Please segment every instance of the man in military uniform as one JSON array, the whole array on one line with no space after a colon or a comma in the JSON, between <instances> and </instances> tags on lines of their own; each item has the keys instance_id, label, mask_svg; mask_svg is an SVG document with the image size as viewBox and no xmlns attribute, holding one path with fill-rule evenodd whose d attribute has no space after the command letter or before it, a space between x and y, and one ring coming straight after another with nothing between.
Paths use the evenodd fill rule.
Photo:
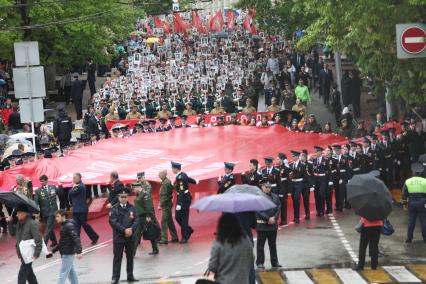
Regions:
<instances>
[{"instance_id":1,"label":"man in military uniform","mask_svg":"<svg viewBox=\"0 0 426 284\"><path fill-rule=\"evenodd\" d=\"M224 116L222 115L221 115L217 117L218 120L216 124L214 125L217 126L225 126Z\"/></svg>"},{"instance_id":2,"label":"man in military uniform","mask_svg":"<svg viewBox=\"0 0 426 284\"><path fill-rule=\"evenodd\" d=\"M313 167L313 163L312 161L307 159L308 157L308 151L305 149L303 149L300 158L301 161L306 164L306 174L304 182L304 189L302 194L303 196L303 203L305 214L305 220L310 220L310 194L312 190L313 192L315 188L314 184Z\"/></svg>"},{"instance_id":3,"label":"man in military uniform","mask_svg":"<svg viewBox=\"0 0 426 284\"><path fill-rule=\"evenodd\" d=\"M383 166L381 174L381 178L386 185L390 188L392 184L393 178L393 159L392 146L390 141L389 140L389 134L388 130L383 130L382 132L381 130L382 137L382 141L380 142L380 146L382 150L383 156Z\"/></svg>"},{"instance_id":4,"label":"man in military uniform","mask_svg":"<svg viewBox=\"0 0 426 284\"><path fill-rule=\"evenodd\" d=\"M409 148L410 144L410 132L412 132L408 130L408 126L406 122L402 122L401 125L401 132L399 136L397 138L400 144L400 146L397 153L398 158L401 162L401 168L400 177L401 181L402 181L408 178L411 172L410 154L409 156L410 150Z\"/></svg>"},{"instance_id":5,"label":"man in military uniform","mask_svg":"<svg viewBox=\"0 0 426 284\"><path fill-rule=\"evenodd\" d=\"M306 164L300 159L301 153L296 151L291 151L293 157L298 159L290 164L291 174L292 194L294 213L294 222L299 225L300 221L300 201L302 194L304 190L306 177L307 173L307 168ZM304 213L309 214L309 211Z\"/></svg>"},{"instance_id":6,"label":"man in military uniform","mask_svg":"<svg viewBox=\"0 0 426 284\"><path fill-rule=\"evenodd\" d=\"M228 125L241 125L241 124L238 120L237 114L236 113L232 113L231 116L231 120L227 123L225 124Z\"/></svg>"},{"instance_id":7,"label":"man in military uniform","mask_svg":"<svg viewBox=\"0 0 426 284\"><path fill-rule=\"evenodd\" d=\"M245 173L244 173L241 175L243 184L246 184L260 187L260 182L262 178L261 174L258 171L258 165L259 163L257 159L252 159L250 160L249 169L250 169L249 172Z\"/></svg>"},{"instance_id":8,"label":"man in military uniform","mask_svg":"<svg viewBox=\"0 0 426 284\"><path fill-rule=\"evenodd\" d=\"M364 159L363 168L363 173L368 173L372 171L373 170L374 162L374 155L370 145L371 144L370 140L366 137L364 137L363 140L362 151Z\"/></svg>"},{"instance_id":9,"label":"man in military uniform","mask_svg":"<svg viewBox=\"0 0 426 284\"><path fill-rule=\"evenodd\" d=\"M136 196L134 203L135 210L138 218L138 223L134 232L135 245L134 248L134 255L141 240L142 232L149 222L154 222L155 225L159 227L155 214L155 211L152 199L152 189L150 184L145 178L145 172L141 172L136 175L138 180L133 186ZM151 255L155 255L159 253L159 251L156 239L151 240L152 250L149 254Z\"/></svg>"},{"instance_id":10,"label":"man in military uniform","mask_svg":"<svg viewBox=\"0 0 426 284\"><path fill-rule=\"evenodd\" d=\"M267 180L263 180L261 186L262 190L265 194L267 199L268 198L277 206L270 209L260 212L256 212L256 218L257 244L256 248L257 254L256 264L259 269L264 269L265 254L264 253L264 246L267 239L270 253L271 264L273 268L277 268L281 267L278 261L276 242L278 227L278 219L280 212L280 203L279 199L277 195L271 192L271 186Z\"/></svg>"},{"instance_id":11,"label":"man in military uniform","mask_svg":"<svg viewBox=\"0 0 426 284\"><path fill-rule=\"evenodd\" d=\"M261 173L263 179L266 179L270 184L272 188L272 192L276 194L279 194L280 190L280 183L281 185L280 174L279 169L278 169L273 166L273 162L274 158L272 157L265 157L264 159L265 163L265 167L261 169L260 173Z\"/></svg>"},{"instance_id":12,"label":"man in military uniform","mask_svg":"<svg viewBox=\"0 0 426 284\"><path fill-rule=\"evenodd\" d=\"M146 120L142 122L142 125L143 127L141 131L143 133L148 133L152 132L150 128L149 127L150 123L149 120Z\"/></svg>"},{"instance_id":13,"label":"man in military uniform","mask_svg":"<svg viewBox=\"0 0 426 284\"><path fill-rule=\"evenodd\" d=\"M156 128L156 132L165 132L170 130L166 125L167 119L163 118L159 118L160 126Z\"/></svg>"},{"instance_id":14,"label":"man in military uniform","mask_svg":"<svg viewBox=\"0 0 426 284\"><path fill-rule=\"evenodd\" d=\"M314 190L317 216L324 216L326 194L328 185L330 169L328 164L322 155L324 149L318 145L314 147L315 152L315 156L312 162L313 166L313 179L315 187L315 192Z\"/></svg>"},{"instance_id":15,"label":"man in military uniform","mask_svg":"<svg viewBox=\"0 0 426 284\"><path fill-rule=\"evenodd\" d=\"M343 194L344 206L347 210L351 208L351 206L347 200L347 190L346 186L348 182L353 176L353 170L352 172L353 166L353 157L349 155L350 144L344 144L342 147L342 155L343 161L341 158L341 163L346 163L346 167L345 174L342 180L342 186ZM344 168L343 164L341 168Z\"/></svg>"},{"instance_id":16,"label":"man in military uniform","mask_svg":"<svg viewBox=\"0 0 426 284\"><path fill-rule=\"evenodd\" d=\"M346 189L346 185L348 181L350 167L349 169L349 160L348 156L343 154L341 145L334 145L333 147L335 151L335 155L334 157L337 169L336 179L334 183L336 195L335 197L336 201L335 210L342 212L344 205L345 207Z\"/></svg>"},{"instance_id":17,"label":"man in military uniform","mask_svg":"<svg viewBox=\"0 0 426 284\"><path fill-rule=\"evenodd\" d=\"M223 193L228 189L235 184L235 178L232 172L234 168L235 164L226 162L224 163L225 167L225 174L224 176L219 178L218 183L218 194L222 194Z\"/></svg>"},{"instance_id":18,"label":"man in military uniform","mask_svg":"<svg viewBox=\"0 0 426 284\"><path fill-rule=\"evenodd\" d=\"M186 244L194 231L188 224L189 218L190 205L192 200L191 195L189 191L189 183L196 184L198 183L195 180L189 177L185 173L181 171L181 163L171 162L172 170L176 176L174 186L177 192L177 202L175 214L175 218L181 228L181 239L180 244Z\"/></svg>"},{"instance_id":19,"label":"man in military uniform","mask_svg":"<svg viewBox=\"0 0 426 284\"><path fill-rule=\"evenodd\" d=\"M303 132L312 133L321 133L321 127L316 120L316 118L314 114L310 114L309 116L308 123L306 123L303 127Z\"/></svg>"},{"instance_id":20,"label":"man in military uniform","mask_svg":"<svg viewBox=\"0 0 426 284\"><path fill-rule=\"evenodd\" d=\"M351 150L350 151L350 155L352 158L352 174L355 175L362 174L364 171L363 167L364 163L364 159L362 151L362 145L354 142L349 142Z\"/></svg>"},{"instance_id":21,"label":"man in military uniform","mask_svg":"<svg viewBox=\"0 0 426 284\"><path fill-rule=\"evenodd\" d=\"M47 185L48 179L47 175L41 175L39 179L41 186L35 191L34 200L37 205L39 205L40 211L40 221L46 225L45 233L44 237L44 241L47 245L49 238L51 241L51 248L57 244L57 240L54 231L55 212L58 210L57 203L57 196L60 195L60 190L53 185Z\"/></svg>"},{"instance_id":22,"label":"man in military uniform","mask_svg":"<svg viewBox=\"0 0 426 284\"><path fill-rule=\"evenodd\" d=\"M15 178L16 186L15 184L12 188L12 192L17 192L22 194L26 196L31 199L33 199L33 193L32 182L30 179L26 180L24 176L21 174L17 174Z\"/></svg>"},{"instance_id":23,"label":"man in military uniform","mask_svg":"<svg viewBox=\"0 0 426 284\"><path fill-rule=\"evenodd\" d=\"M276 168L278 169L280 178L280 186L278 194L279 200L280 198L281 212L281 220L279 224L280 226L284 226L287 225L287 212L288 194L291 193L290 184L290 176L291 170L288 164L287 158L285 154L283 153L279 153L278 156L278 165Z\"/></svg>"},{"instance_id":24,"label":"man in military uniform","mask_svg":"<svg viewBox=\"0 0 426 284\"><path fill-rule=\"evenodd\" d=\"M169 230L172 237L171 243L175 243L179 241L176 229L174 224L172 215L173 199L173 186L170 181L167 177L167 171L162 169L159 173L159 178L161 179L160 190L160 206L162 211L161 228L161 238L158 244L168 244L168 232Z\"/></svg>"},{"instance_id":25,"label":"man in military uniform","mask_svg":"<svg viewBox=\"0 0 426 284\"><path fill-rule=\"evenodd\" d=\"M373 169L382 172L383 168L383 152L381 146L380 146L378 137L374 134L370 135L371 139L371 149L373 156Z\"/></svg>"},{"instance_id":26,"label":"man in military uniform","mask_svg":"<svg viewBox=\"0 0 426 284\"><path fill-rule=\"evenodd\" d=\"M338 180L336 183L337 175L337 165L336 161L333 156L333 151L331 146L328 146L325 150L325 154L324 158L325 162L329 169L328 184L326 191L325 197L326 209L326 214L329 214L333 212L332 205L333 187L337 192L335 185L337 184L338 187Z\"/></svg>"},{"instance_id":27,"label":"man in military uniform","mask_svg":"<svg viewBox=\"0 0 426 284\"><path fill-rule=\"evenodd\" d=\"M409 219L408 226L406 243L411 243L413 239L413 234L417 217L418 216L420 217L421 229L423 240L426 244L426 178L415 176L405 181L402 191L402 202L406 210L407 208L407 202L408 204Z\"/></svg>"},{"instance_id":28,"label":"man in military uniform","mask_svg":"<svg viewBox=\"0 0 426 284\"><path fill-rule=\"evenodd\" d=\"M113 205L109 213L109 223L113 231L113 263L112 284L118 284L120 280L121 266L124 250L125 248L127 264L126 266L127 274L127 282L137 282L133 274L134 250L134 235L138 222L138 218L134 208L128 201L128 188L123 188L117 192L118 202Z\"/></svg>"}]
</instances>

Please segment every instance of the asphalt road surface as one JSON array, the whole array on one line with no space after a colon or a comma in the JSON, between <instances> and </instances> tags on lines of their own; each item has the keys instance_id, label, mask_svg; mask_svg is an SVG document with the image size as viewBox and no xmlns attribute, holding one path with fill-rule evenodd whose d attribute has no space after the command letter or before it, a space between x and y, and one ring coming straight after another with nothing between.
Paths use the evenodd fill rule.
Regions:
<instances>
[{"instance_id":1,"label":"asphalt road surface","mask_svg":"<svg viewBox=\"0 0 426 284\"><path fill-rule=\"evenodd\" d=\"M258 283L267 283L369 283L367 276L357 279L349 269L357 258L359 237L354 228L359 219L350 209L342 213L338 212L319 218L311 211L311 221L303 221L298 225L291 223L286 227L280 228L277 243L279 260L283 267L280 271L270 271L269 253L266 245L266 259L265 264L267 271L258 273ZM211 242L214 238L214 230L218 214L191 212L190 220L196 231L188 244L170 244L160 246L160 254L155 256L147 255L151 250L149 242L143 241L136 254L134 273L141 283L192 283L203 274L207 267ZM396 206L389 218L397 231L391 236L382 236L380 243L381 256L378 262L388 270L378 269L381 278L386 277L395 282L378 281L377 283L398 283L396 275L411 276L408 280L420 282L426 279L426 266L409 266L415 264L426 264L426 244L421 239L421 234L418 225L415 234L415 241L411 244L405 244L407 221L407 212ZM93 246L82 229L82 238L84 249L84 255L82 259L75 262L80 283L109 283L111 278L112 260L112 234L106 216L90 222L101 237L97 245ZM15 283L20 263L15 254L13 237L1 235L0 240L0 275L1 283ZM59 254L50 259L41 258L33 264L40 283L55 283L60 266ZM323 272L331 278L330 274L341 282L334 282L323 275ZM126 279L125 263L123 259L122 279ZM348 282L345 277L353 280ZM401 265L403 270L399 271ZM326 282L321 279L328 279Z\"/></svg>"}]
</instances>

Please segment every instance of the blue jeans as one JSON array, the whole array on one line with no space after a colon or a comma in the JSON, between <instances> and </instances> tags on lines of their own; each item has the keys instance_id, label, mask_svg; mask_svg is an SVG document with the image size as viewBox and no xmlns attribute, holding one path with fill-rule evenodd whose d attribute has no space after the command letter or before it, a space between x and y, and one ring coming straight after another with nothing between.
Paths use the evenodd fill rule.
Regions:
<instances>
[{"instance_id":1,"label":"blue jeans","mask_svg":"<svg viewBox=\"0 0 426 284\"><path fill-rule=\"evenodd\" d=\"M61 256L62 262L59 278L57 282L57 284L65 284L66 279L68 278L71 284L79 284L77 274L74 268L74 255L63 255Z\"/></svg>"}]
</instances>

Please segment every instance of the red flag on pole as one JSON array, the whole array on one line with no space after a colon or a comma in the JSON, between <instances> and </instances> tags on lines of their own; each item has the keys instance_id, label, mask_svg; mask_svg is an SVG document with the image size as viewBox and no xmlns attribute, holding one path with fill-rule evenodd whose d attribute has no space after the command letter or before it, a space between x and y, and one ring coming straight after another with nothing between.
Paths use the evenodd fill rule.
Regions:
<instances>
[{"instance_id":1,"label":"red flag on pole","mask_svg":"<svg viewBox=\"0 0 426 284\"><path fill-rule=\"evenodd\" d=\"M227 19L227 28L232 29L234 29L235 25L235 21L234 19L235 15L233 11L227 11L225 15Z\"/></svg>"},{"instance_id":2,"label":"red flag on pole","mask_svg":"<svg viewBox=\"0 0 426 284\"><path fill-rule=\"evenodd\" d=\"M205 27L204 29L202 21L197 11L192 11L192 26L196 28L199 33L205 33Z\"/></svg>"},{"instance_id":3,"label":"red flag on pole","mask_svg":"<svg viewBox=\"0 0 426 284\"><path fill-rule=\"evenodd\" d=\"M189 29L193 26L191 24L183 20L179 13L175 13L174 12L173 17L174 33L181 33L186 35L187 33L187 29Z\"/></svg>"},{"instance_id":4,"label":"red flag on pole","mask_svg":"<svg viewBox=\"0 0 426 284\"><path fill-rule=\"evenodd\" d=\"M248 13L245 17L243 24L243 26L244 30L249 31L251 31L250 25L251 17Z\"/></svg>"},{"instance_id":5,"label":"red flag on pole","mask_svg":"<svg viewBox=\"0 0 426 284\"><path fill-rule=\"evenodd\" d=\"M209 31L213 31L220 32L222 31L223 24L224 22L221 11L219 9L214 15L209 18Z\"/></svg>"},{"instance_id":6,"label":"red flag on pole","mask_svg":"<svg viewBox=\"0 0 426 284\"><path fill-rule=\"evenodd\" d=\"M171 32L171 28L168 22L164 21L157 17L155 17L154 20L154 24L155 28L162 28L164 33L167 34L169 34Z\"/></svg>"},{"instance_id":7,"label":"red flag on pole","mask_svg":"<svg viewBox=\"0 0 426 284\"><path fill-rule=\"evenodd\" d=\"M152 33L151 27L146 23L143 24L143 25L147 32L150 34Z\"/></svg>"}]
</instances>

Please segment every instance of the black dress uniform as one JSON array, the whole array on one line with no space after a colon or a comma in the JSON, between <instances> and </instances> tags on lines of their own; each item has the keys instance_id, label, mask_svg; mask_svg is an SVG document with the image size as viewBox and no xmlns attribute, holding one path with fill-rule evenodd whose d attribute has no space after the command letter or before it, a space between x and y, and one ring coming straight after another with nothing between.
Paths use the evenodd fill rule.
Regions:
<instances>
[{"instance_id":1,"label":"black dress uniform","mask_svg":"<svg viewBox=\"0 0 426 284\"><path fill-rule=\"evenodd\" d=\"M112 283L119 283L123 253L125 248L127 264L126 266L127 274L127 281L134 281L133 271L134 245L134 237L133 233L135 232L138 220L137 219L137 215L133 206L128 202L117 202L113 207L112 205L109 215L109 222L113 230L113 266ZM118 193L119 196L128 194L127 188L123 188ZM130 228L132 232L131 236L126 236L125 231Z\"/></svg>"},{"instance_id":2,"label":"black dress uniform","mask_svg":"<svg viewBox=\"0 0 426 284\"><path fill-rule=\"evenodd\" d=\"M300 199L304 190L307 173L307 166L303 161L298 160L290 163L291 174L292 194L293 203L294 211L294 219L295 223L300 223ZM296 158L300 156L300 152L292 151L292 156ZM304 213L309 214L309 211Z\"/></svg>"},{"instance_id":3,"label":"black dress uniform","mask_svg":"<svg viewBox=\"0 0 426 284\"><path fill-rule=\"evenodd\" d=\"M410 151L409 147L410 143L410 133L406 129L402 127L403 128L401 135L398 139L400 144L397 155L399 160L401 161L401 170L400 175L401 181L405 180L410 174L411 172ZM401 126L403 126L404 123L401 123Z\"/></svg>"},{"instance_id":4,"label":"black dress uniform","mask_svg":"<svg viewBox=\"0 0 426 284\"><path fill-rule=\"evenodd\" d=\"M315 197L317 216L324 216L326 194L328 186L329 174L330 171L328 163L322 155L323 148L318 146L314 147L316 153L320 152L322 156L316 157L312 160L313 170L313 178L315 186Z\"/></svg>"},{"instance_id":5,"label":"black dress uniform","mask_svg":"<svg viewBox=\"0 0 426 284\"><path fill-rule=\"evenodd\" d=\"M373 134L373 135L369 136L372 138L372 142L370 147L373 154L373 169L376 170L380 171L380 173L382 173L383 167L383 152L378 140L377 136Z\"/></svg>"},{"instance_id":6,"label":"black dress uniform","mask_svg":"<svg viewBox=\"0 0 426 284\"><path fill-rule=\"evenodd\" d=\"M218 182L218 194L222 194L236 183L235 176L230 172L231 173L226 173ZM233 163L229 163L225 162L225 170L232 171L233 170L235 165Z\"/></svg>"},{"instance_id":7,"label":"black dress uniform","mask_svg":"<svg viewBox=\"0 0 426 284\"><path fill-rule=\"evenodd\" d=\"M174 186L177 192L177 204L175 214L175 218L181 228L181 235L182 235L180 243L187 243L190 237L194 230L188 225L189 217L190 206L192 199L191 195L189 191L189 183L196 184L195 180L187 176L186 173L180 171L181 167L181 164L173 162L171 162L173 168L179 170L180 172L176 175Z\"/></svg>"},{"instance_id":8,"label":"black dress uniform","mask_svg":"<svg viewBox=\"0 0 426 284\"><path fill-rule=\"evenodd\" d=\"M362 171L363 159L361 155L356 151L356 146L357 148L358 144L354 142L350 142L351 151L350 155L352 158L352 166L351 168L352 172L351 179L353 175L357 175L363 173Z\"/></svg>"},{"instance_id":9,"label":"black dress uniform","mask_svg":"<svg viewBox=\"0 0 426 284\"><path fill-rule=\"evenodd\" d=\"M362 150L364 159L363 168L363 173L367 173L371 172L374 168L374 153L370 145L370 140L366 137L364 137L364 144Z\"/></svg>"},{"instance_id":10,"label":"black dress uniform","mask_svg":"<svg viewBox=\"0 0 426 284\"><path fill-rule=\"evenodd\" d=\"M305 214L305 220L310 220L310 196L311 188L315 188L315 182L313 172L313 164L311 160L306 160L306 175L304 183L303 198L303 202ZM305 152L304 152L307 158L308 154L309 153Z\"/></svg>"},{"instance_id":11,"label":"black dress uniform","mask_svg":"<svg viewBox=\"0 0 426 284\"><path fill-rule=\"evenodd\" d=\"M324 158L329 170L328 180L328 184L325 197L326 210L325 214L329 214L333 212L332 202L333 190L333 187L335 191L338 186L337 169L337 162L334 158L330 152L330 156L325 156ZM337 183L336 181L337 178Z\"/></svg>"},{"instance_id":12,"label":"black dress uniform","mask_svg":"<svg viewBox=\"0 0 426 284\"><path fill-rule=\"evenodd\" d=\"M258 162L259 161L255 159L251 159L250 162L252 164L257 167L256 168L256 169L250 171L242 174L241 176L243 184L246 184L256 186L260 188L260 183L262 179L262 178L261 174L257 171Z\"/></svg>"},{"instance_id":13,"label":"black dress uniform","mask_svg":"<svg viewBox=\"0 0 426 284\"><path fill-rule=\"evenodd\" d=\"M288 194L291 193L290 176L291 172L291 168L287 165L285 164L286 156L284 153L280 153L279 152L278 157L280 161L280 165L276 167L279 171L280 175L280 188L278 196L280 200L281 206L281 218L280 225L286 225L287 223L287 212Z\"/></svg>"},{"instance_id":14,"label":"black dress uniform","mask_svg":"<svg viewBox=\"0 0 426 284\"><path fill-rule=\"evenodd\" d=\"M272 192L276 194L280 194L280 184L281 182L279 169L276 168L272 165L273 159L272 157L266 157L264 158L266 166L266 167L262 169L261 170L262 179L266 179L270 184L272 189Z\"/></svg>"},{"instance_id":15,"label":"black dress uniform","mask_svg":"<svg viewBox=\"0 0 426 284\"><path fill-rule=\"evenodd\" d=\"M277 223L278 217L280 213L280 203L279 199L277 195L271 192L266 193L266 197L272 201L276 206L276 207L260 212L256 212L256 216L257 246L256 245L257 254L256 265L260 268L264 268L265 255L264 252L264 246L267 239L269 247L271 263L272 267L281 267L278 261L276 242L278 227ZM268 220L273 217L275 221L272 225ZM261 186L271 186L267 181L266 183Z\"/></svg>"},{"instance_id":16,"label":"black dress uniform","mask_svg":"<svg viewBox=\"0 0 426 284\"><path fill-rule=\"evenodd\" d=\"M336 189L336 210L341 212L345 204L346 192L346 185L349 179L350 175L350 168L349 166L350 160L349 156L341 154L341 145L336 145L332 147L334 147L336 154L334 158L335 160L337 171L337 185L335 185Z\"/></svg>"},{"instance_id":17,"label":"black dress uniform","mask_svg":"<svg viewBox=\"0 0 426 284\"><path fill-rule=\"evenodd\" d=\"M383 159L383 166L381 174L381 178L386 185L387 185L389 189L393 180L393 161L394 159L392 151L392 147L391 142L387 139L389 139L389 135L388 131L385 130L380 133L383 135L383 139L380 143L381 149L382 147Z\"/></svg>"}]
</instances>

